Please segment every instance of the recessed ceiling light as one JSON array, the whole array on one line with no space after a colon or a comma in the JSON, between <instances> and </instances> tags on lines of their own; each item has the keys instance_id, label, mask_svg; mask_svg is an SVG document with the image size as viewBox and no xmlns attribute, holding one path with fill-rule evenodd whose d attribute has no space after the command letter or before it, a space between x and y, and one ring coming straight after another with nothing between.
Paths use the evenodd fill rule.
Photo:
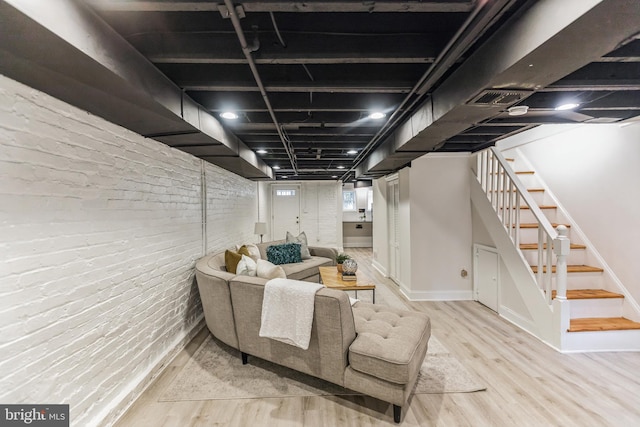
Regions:
<instances>
[{"instance_id":1,"label":"recessed ceiling light","mask_svg":"<svg viewBox=\"0 0 640 427\"><path fill-rule=\"evenodd\" d=\"M330 177L334 179L338 178L338 176L337 175L333 175L333 176Z\"/></svg>"},{"instance_id":2,"label":"recessed ceiling light","mask_svg":"<svg viewBox=\"0 0 640 427\"><path fill-rule=\"evenodd\" d=\"M280 177L283 179L288 179L289 177L285 175Z\"/></svg>"},{"instance_id":3,"label":"recessed ceiling light","mask_svg":"<svg viewBox=\"0 0 640 427\"><path fill-rule=\"evenodd\" d=\"M282 168L281 167L276 165L277 166L273 166L272 169L278 170Z\"/></svg>"},{"instance_id":4,"label":"recessed ceiling light","mask_svg":"<svg viewBox=\"0 0 640 427\"><path fill-rule=\"evenodd\" d=\"M511 116L518 116L525 115L528 111L529 107L525 105L521 105L523 106L515 106L508 108L508 115Z\"/></svg>"},{"instance_id":5,"label":"recessed ceiling light","mask_svg":"<svg viewBox=\"0 0 640 427\"><path fill-rule=\"evenodd\" d=\"M384 118L386 115L385 113L381 112L372 112L368 117L368 118L376 120Z\"/></svg>"},{"instance_id":6,"label":"recessed ceiling light","mask_svg":"<svg viewBox=\"0 0 640 427\"><path fill-rule=\"evenodd\" d=\"M359 152L356 150L349 150L347 153L347 154L352 155L356 154Z\"/></svg>"},{"instance_id":7,"label":"recessed ceiling light","mask_svg":"<svg viewBox=\"0 0 640 427\"><path fill-rule=\"evenodd\" d=\"M343 169L346 167L341 165L336 167L338 168L336 169Z\"/></svg>"},{"instance_id":8,"label":"recessed ceiling light","mask_svg":"<svg viewBox=\"0 0 640 427\"><path fill-rule=\"evenodd\" d=\"M225 119L229 120L233 120L238 119L239 116L234 112L230 111L225 111L227 112L223 112L220 116Z\"/></svg>"},{"instance_id":9,"label":"recessed ceiling light","mask_svg":"<svg viewBox=\"0 0 640 427\"><path fill-rule=\"evenodd\" d=\"M259 154L267 154L267 150L263 149L258 149L256 152Z\"/></svg>"},{"instance_id":10,"label":"recessed ceiling light","mask_svg":"<svg viewBox=\"0 0 640 427\"><path fill-rule=\"evenodd\" d=\"M570 110L575 108L579 106L581 104L577 103L565 103L567 104L563 104L555 108L555 110L560 111Z\"/></svg>"}]
</instances>

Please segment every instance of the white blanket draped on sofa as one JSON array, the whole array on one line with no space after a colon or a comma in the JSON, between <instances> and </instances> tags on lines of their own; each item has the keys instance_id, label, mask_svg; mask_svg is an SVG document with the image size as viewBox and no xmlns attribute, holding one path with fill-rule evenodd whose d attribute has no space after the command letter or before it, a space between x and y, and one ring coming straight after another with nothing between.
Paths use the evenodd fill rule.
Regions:
<instances>
[{"instance_id":1,"label":"white blanket draped on sofa","mask_svg":"<svg viewBox=\"0 0 640 427\"><path fill-rule=\"evenodd\" d=\"M268 281L265 285L259 336L272 339L307 350L310 340L314 309L315 295L318 290L322 289L323 285L310 282L279 278Z\"/></svg>"}]
</instances>

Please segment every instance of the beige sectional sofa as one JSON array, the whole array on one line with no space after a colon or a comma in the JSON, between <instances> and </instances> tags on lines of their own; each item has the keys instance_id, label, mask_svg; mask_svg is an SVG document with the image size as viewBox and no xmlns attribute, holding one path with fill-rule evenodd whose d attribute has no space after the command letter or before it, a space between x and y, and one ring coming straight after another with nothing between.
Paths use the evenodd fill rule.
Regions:
<instances>
[{"instance_id":1,"label":"beige sectional sofa","mask_svg":"<svg viewBox=\"0 0 640 427\"><path fill-rule=\"evenodd\" d=\"M352 307L348 295L343 291L325 288L316 293L311 339L308 350L259 336L264 286L267 280L259 277L239 276L226 272L224 266L224 252L204 256L196 265L196 276L207 326L215 337L240 351L243 363L247 363L249 355L270 361L334 383L393 404L394 420L400 423L402 406L406 404L413 390L427 347L430 331L430 320L425 314L358 302ZM301 263L282 265L289 278L317 282L319 278L318 266L334 265L336 250L310 247L312 258ZM266 257L265 249L272 242L259 245L261 254Z\"/></svg>"}]
</instances>

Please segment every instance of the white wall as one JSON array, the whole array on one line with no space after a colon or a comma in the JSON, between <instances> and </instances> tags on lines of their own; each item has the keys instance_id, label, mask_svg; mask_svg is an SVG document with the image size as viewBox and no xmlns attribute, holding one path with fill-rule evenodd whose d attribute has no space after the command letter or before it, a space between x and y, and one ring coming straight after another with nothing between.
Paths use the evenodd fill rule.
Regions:
<instances>
[{"instance_id":1,"label":"white wall","mask_svg":"<svg viewBox=\"0 0 640 427\"><path fill-rule=\"evenodd\" d=\"M469 182L469 154L434 154L426 155L413 161L410 169L411 189L411 254L412 262L410 296L413 299L447 300L472 298L472 281L470 276L461 277L461 268L470 271L472 264L472 243L471 210Z\"/></svg>"},{"instance_id":2,"label":"white wall","mask_svg":"<svg viewBox=\"0 0 640 427\"><path fill-rule=\"evenodd\" d=\"M461 277L461 268L472 271L472 242L471 209L469 182L469 156L465 153L454 155L429 154L413 161L410 167L398 171L400 198L399 215L400 255L401 259L399 276L401 289L411 300L447 300L472 299L472 280L470 274L465 278ZM374 236L373 240L374 264L383 274L388 272L389 256L388 252L387 183L384 177L374 181Z\"/></svg>"},{"instance_id":3,"label":"white wall","mask_svg":"<svg viewBox=\"0 0 640 427\"><path fill-rule=\"evenodd\" d=\"M615 124L581 126L539 139L519 147L547 185L624 285L636 301L640 301L640 263L636 262L637 244L640 239L640 124L622 127ZM522 134L522 140L527 136Z\"/></svg>"},{"instance_id":4,"label":"white wall","mask_svg":"<svg viewBox=\"0 0 640 427\"><path fill-rule=\"evenodd\" d=\"M90 426L113 420L114 410L131 401L157 369L188 341L194 329L201 325L202 311L193 272L195 260L203 255L201 185L201 161L187 154L142 137L0 75L0 293L0 401L7 403L69 403L73 424ZM212 165L207 165L208 249L220 248L253 236L253 223L257 218L255 184Z\"/></svg>"},{"instance_id":5,"label":"white wall","mask_svg":"<svg viewBox=\"0 0 640 427\"><path fill-rule=\"evenodd\" d=\"M499 259L498 304L499 302L498 313L516 323L527 330L532 330L532 327L527 326L532 324L532 318L522 297L518 291L515 282L500 255L498 253ZM479 244L490 247L495 248L496 245L473 204L472 205L472 240L473 244ZM473 275L475 275L475 271L471 271L472 282L473 284Z\"/></svg>"},{"instance_id":6,"label":"white wall","mask_svg":"<svg viewBox=\"0 0 640 427\"><path fill-rule=\"evenodd\" d=\"M389 261L389 250L387 196L387 182L385 178L380 178L373 181L373 210L375 217L372 225L373 235L373 244L372 265L382 274L388 277Z\"/></svg>"},{"instance_id":7,"label":"white wall","mask_svg":"<svg viewBox=\"0 0 640 427\"><path fill-rule=\"evenodd\" d=\"M398 172L399 202L398 214L399 216L398 220L399 252L400 259L399 270L396 275L400 286L404 293L411 298L416 298L412 293L412 267L414 264L415 257L412 251L412 241L418 236L414 236L411 221L413 198L412 190L411 169L407 167Z\"/></svg>"},{"instance_id":8,"label":"white wall","mask_svg":"<svg viewBox=\"0 0 640 427\"><path fill-rule=\"evenodd\" d=\"M307 236L309 246L342 247L342 183L334 181L288 181L286 182L270 183L260 182L260 200L259 215L261 219L269 223L272 216L272 186L283 185L300 185L300 192L301 196L300 203L300 232L304 231ZM263 237L264 242L282 239L286 236L272 236L269 228L269 234Z\"/></svg>"}]
</instances>

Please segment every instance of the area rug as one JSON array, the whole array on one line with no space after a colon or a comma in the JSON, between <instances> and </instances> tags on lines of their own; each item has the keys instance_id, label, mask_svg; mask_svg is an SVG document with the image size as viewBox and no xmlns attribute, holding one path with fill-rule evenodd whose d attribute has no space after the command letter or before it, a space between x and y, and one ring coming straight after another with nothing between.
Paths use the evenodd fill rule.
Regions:
<instances>
[{"instance_id":1,"label":"area rug","mask_svg":"<svg viewBox=\"0 0 640 427\"><path fill-rule=\"evenodd\" d=\"M188 363L159 399L159 401L187 401L265 398L323 395L359 395L357 393L305 374L250 356L248 364L243 366L238 351L225 345L209 335L204 341ZM429 351L423 363L414 393L419 394L432 394L481 391L486 389L455 357L448 353L439 341L433 335L429 342Z\"/></svg>"}]
</instances>

